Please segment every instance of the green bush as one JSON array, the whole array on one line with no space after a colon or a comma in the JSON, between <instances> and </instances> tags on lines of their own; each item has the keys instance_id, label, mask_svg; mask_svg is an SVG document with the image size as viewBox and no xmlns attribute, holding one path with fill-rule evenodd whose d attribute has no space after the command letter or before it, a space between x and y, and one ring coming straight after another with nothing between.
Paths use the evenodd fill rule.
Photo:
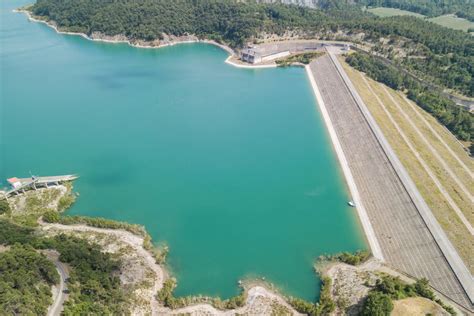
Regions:
<instances>
[{"instance_id":1,"label":"green bush","mask_svg":"<svg viewBox=\"0 0 474 316\"><path fill-rule=\"evenodd\" d=\"M300 313L308 315L317 315L316 308L315 304L304 300L299 298L290 298L289 303L294 309Z\"/></svg>"},{"instance_id":2,"label":"green bush","mask_svg":"<svg viewBox=\"0 0 474 316\"><path fill-rule=\"evenodd\" d=\"M165 306L173 309L180 308L194 304L203 303L208 303L218 309L222 310L229 309L233 309L241 307L245 304L245 300L246 296L244 290L238 295L226 300L222 300L217 297L213 298L209 297L195 296L180 297L178 298L174 297L173 292L176 286L176 281L174 278L170 278L164 281L162 289L157 293L156 297L159 302Z\"/></svg>"},{"instance_id":3,"label":"green bush","mask_svg":"<svg viewBox=\"0 0 474 316\"><path fill-rule=\"evenodd\" d=\"M414 285L411 285L404 282L398 277L394 277L385 275L380 279L376 281L375 290L388 295L393 299L401 299L409 297L413 297L418 295Z\"/></svg>"},{"instance_id":4,"label":"green bush","mask_svg":"<svg viewBox=\"0 0 474 316\"><path fill-rule=\"evenodd\" d=\"M54 211L47 211L43 216L43 220L48 223L58 223L60 220L60 215L58 212Z\"/></svg>"},{"instance_id":5,"label":"green bush","mask_svg":"<svg viewBox=\"0 0 474 316\"><path fill-rule=\"evenodd\" d=\"M364 250L360 250L355 253L344 252L338 255L336 255L336 257L339 261L352 265L358 265L362 263L367 260L370 256L369 252Z\"/></svg>"},{"instance_id":6,"label":"green bush","mask_svg":"<svg viewBox=\"0 0 474 316\"><path fill-rule=\"evenodd\" d=\"M376 284L372 292L380 293L386 295L392 299L396 300L405 298L409 297L413 297L420 296L431 300L436 302L452 315L456 314L453 308L445 304L440 300L436 298L435 294L429 286L428 280L424 278L418 280L413 284L407 284L399 279L401 278L384 275L381 279L377 280Z\"/></svg>"},{"instance_id":7,"label":"green bush","mask_svg":"<svg viewBox=\"0 0 474 316\"><path fill-rule=\"evenodd\" d=\"M174 301L173 292L176 286L176 280L173 278L169 278L163 282L163 285L161 289L157 294L157 300L165 306L170 307L174 305Z\"/></svg>"},{"instance_id":8,"label":"green bush","mask_svg":"<svg viewBox=\"0 0 474 316\"><path fill-rule=\"evenodd\" d=\"M335 303L332 299L330 291L331 291L331 286L332 280L328 277L323 277L321 281L321 285L320 298L319 302L315 304L304 300L299 298L290 298L289 303L294 309L301 313L306 314L312 316L324 315L328 315L332 313L335 309Z\"/></svg>"},{"instance_id":9,"label":"green bush","mask_svg":"<svg viewBox=\"0 0 474 316\"><path fill-rule=\"evenodd\" d=\"M307 52L294 55L276 61L276 63L280 66L288 66L292 64L293 63L300 63L306 65L310 63L313 60L325 54L323 53L325 52L316 51L314 52Z\"/></svg>"},{"instance_id":10,"label":"green bush","mask_svg":"<svg viewBox=\"0 0 474 316\"><path fill-rule=\"evenodd\" d=\"M1 200L0 201L0 215L6 213L10 212L11 209L10 208L8 201L5 199Z\"/></svg>"},{"instance_id":11,"label":"green bush","mask_svg":"<svg viewBox=\"0 0 474 316\"><path fill-rule=\"evenodd\" d=\"M13 223L8 220L4 219L0 219L0 244L9 245L16 244L14 243L28 244L32 243L35 239L34 233L34 229L21 226Z\"/></svg>"},{"instance_id":12,"label":"green bush","mask_svg":"<svg viewBox=\"0 0 474 316\"><path fill-rule=\"evenodd\" d=\"M368 296L364 304L363 309L361 315L366 316L389 316L393 308L393 304L391 298L387 295L383 293L376 291L371 291Z\"/></svg>"},{"instance_id":13,"label":"green bush","mask_svg":"<svg viewBox=\"0 0 474 316\"><path fill-rule=\"evenodd\" d=\"M429 282L426 278L422 278L418 280L417 280L415 284L414 285L414 289L418 295L429 299L432 300L436 299L434 293L429 286Z\"/></svg>"},{"instance_id":14,"label":"green bush","mask_svg":"<svg viewBox=\"0 0 474 316\"><path fill-rule=\"evenodd\" d=\"M58 203L58 207L59 211L63 211L69 208L75 201L75 197L73 194L69 192L69 193L61 197Z\"/></svg>"}]
</instances>

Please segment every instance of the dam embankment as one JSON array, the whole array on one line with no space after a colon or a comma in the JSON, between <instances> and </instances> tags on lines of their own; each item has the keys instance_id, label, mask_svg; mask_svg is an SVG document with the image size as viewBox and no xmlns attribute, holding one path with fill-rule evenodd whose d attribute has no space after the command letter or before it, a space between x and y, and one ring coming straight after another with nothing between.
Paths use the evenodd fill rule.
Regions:
<instances>
[{"instance_id":1,"label":"dam embankment","mask_svg":"<svg viewBox=\"0 0 474 316\"><path fill-rule=\"evenodd\" d=\"M312 62L309 67L309 75L313 77L326 109L352 175L363 207L366 211L385 262L392 267L402 272L418 278L424 277L429 279L434 288L464 307L472 310L473 306L468 294L472 289L472 278L465 276L457 270L456 262L452 262L451 253L444 248L443 241L423 209L423 201L416 200L416 188L412 187L393 157L388 144L383 144L384 140L375 123L370 121L370 115L357 98L357 92L353 91L344 76L342 68L338 67L336 58L328 54ZM377 248L374 254L377 258Z\"/></svg>"}]
</instances>

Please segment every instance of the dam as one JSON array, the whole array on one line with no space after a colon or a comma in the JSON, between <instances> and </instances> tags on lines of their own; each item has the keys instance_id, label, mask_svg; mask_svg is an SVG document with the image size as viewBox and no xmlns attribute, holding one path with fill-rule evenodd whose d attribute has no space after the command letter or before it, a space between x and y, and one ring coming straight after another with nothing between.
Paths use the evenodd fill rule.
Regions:
<instances>
[{"instance_id":1,"label":"dam","mask_svg":"<svg viewBox=\"0 0 474 316\"><path fill-rule=\"evenodd\" d=\"M368 228L364 226L374 255L391 267L414 278L427 278L435 289L468 310L473 310L472 298L473 294L473 284L472 277L413 184L387 142L342 68L335 55L329 50L328 54L313 61L307 68L309 75L314 78L317 92L321 97L322 110L327 111L330 124L341 147L341 154L351 170L351 180L355 182L357 193L361 197L357 207L363 206L369 221Z\"/></svg>"}]
</instances>

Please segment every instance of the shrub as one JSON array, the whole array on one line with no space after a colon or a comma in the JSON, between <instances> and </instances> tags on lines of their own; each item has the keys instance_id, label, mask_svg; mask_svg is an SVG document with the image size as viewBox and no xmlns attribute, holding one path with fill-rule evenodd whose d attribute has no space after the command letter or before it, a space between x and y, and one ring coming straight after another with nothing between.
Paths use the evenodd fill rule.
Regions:
<instances>
[{"instance_id":1,"label":"shrub","mask_svg":"<svg viewBox=\"0 0 474 316\"><path fill-rule=\"evenodd\" d=\"M63 211L69 208L75 201L75 197L73 194L69 192L69 193L61 197L58 203L58 207L59 211Z\"/></svg>"},{"instance_id":2,"label":"shrub","mask_svg":"<svg viewBox=\"0 0 474 316\"><path fill-rule=\"evenodd\" d=\"M60 216L58 212L54 211L47 211L43 216L43 220L48 223L58 223L60 219Z\"/></svg>"},{"instance_id":3,"label":"shrub","mask_svg":"<svg viewBox=\"0 0 474 316\"><path fill-rule=\"evenodd\" d=\"M373 291L369 293L369 294L364 304L363 309L361 315L366 316L389 316L393 308L393 304L391 298L387 295L383 293L377 291Z\"/></svg>"},{"instance_id":4,"label":"shrub","mask_svg":"<svg viewBox=\"0 0 474 316\"><path fill-rule=\"evenodd\" d=\"M4 219L0 220L0 221L0 244L11 245L17 243L26 244L30 243L35 239L33 234L35 233L33 229L21 226Z\"/></svg>"},{"instance_id":5,"label":"shrub","mask_svg":"<svg viewBox=\"0 0 474 316\"><path fill-rule=\"evenodd\" d=\"M335 308L335 304L332 299L330 291L331 289L331 279L328 277L323 277L321 281L322 283L319 302L315 304L298 298L289 298L289 304L299 312L305 314L312 316L323 315L328 315L332 313Z\"/></svg>"},{"instance_id":6,"label":"shrub","mask_svg":"<svg viewBox=\"0 0 474 316\"><path fill-rule=\"evenodd\" d=\"M340 261L354 266L364 262L365 261L370 257L370 253L368 251L362 250L353 254L348 252L344 252L336 256L336 258Z\"/></svg>"},{"instance_id":7,"label":"shrub","mask_svg":"<svg viewBox=\"0 0 474 316\"><path fill-rule=\"evenodd\" d=\"M5 199L1 200L0 201L0 214L2 214L10 212L10 206L7 200Z\"/></svg>"},{"instance_id":8,"label":"shrub","mask_svg":"<svg viewBox=\"0 0 474 316\"><path fill-rule=\"evenodd\" d=\"M292 298L289 300L289 304L296 310L301 313L309 315L316 315L316 308L315 304L312 303L299 298Z\"/></svg>"},{"instance_id":9,"label":"shrub","mask_svg":"<svg viewBox=\"0 0 474 316\"><path fill-rule=\"evenodd\" d=\"M165 306L168 307L172 307L175 299L174 300L173 293L174 289L176 286L176 281L174 278L170 278L166 280L165 280L163 284L162 288L157 294L157 300Z\"/></svg>"},{"instance_id":10,"label":"shrub","mask_svg":"<svg viewBox=\"0 0 474 316\"><path fill-rule=\"evenodd\" d=\"M378 279L375 286L375 290L380 292L389 296L393 299L402 299L408 297L413 297L418 295L414 285L411 285L401 281L399 277L383 276L379 281Z\"/></svg>"},{"instance_id":11,"label":"shrub","mask_svg":"<svg viewBox=\"0 0 474 316\"><path fill-rule=\"evenodd\" d=\"M431 300L434 300L435 298L434 292L429 288L429 282L426 278L422 278L418 280L417 280L415 284L414 283L414 288L417 294L420 296L427 298Z\"/></svg>"}]
</instances>

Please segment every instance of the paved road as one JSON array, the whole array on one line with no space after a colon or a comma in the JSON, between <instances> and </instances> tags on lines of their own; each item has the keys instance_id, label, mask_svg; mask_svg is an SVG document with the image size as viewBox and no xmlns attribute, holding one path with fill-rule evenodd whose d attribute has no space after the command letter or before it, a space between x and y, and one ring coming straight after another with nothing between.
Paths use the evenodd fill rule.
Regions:
<instances>
[{"instance_id":1,"label":"paved road","mask_svg":"<svg viewBox=\"0 0 474 316\"><path fill-rule=\"evenodd\" d=\"M459 304L474 311L473 305L427 226L425 219L420 213L402 181L372 129L330 57L326 55L312 62L310 67L320 91L353 175L356 184L380 245L386 262L394 268L415 277L425 277L429 279L433 287Z\"/></svg>"}]
</instances>

